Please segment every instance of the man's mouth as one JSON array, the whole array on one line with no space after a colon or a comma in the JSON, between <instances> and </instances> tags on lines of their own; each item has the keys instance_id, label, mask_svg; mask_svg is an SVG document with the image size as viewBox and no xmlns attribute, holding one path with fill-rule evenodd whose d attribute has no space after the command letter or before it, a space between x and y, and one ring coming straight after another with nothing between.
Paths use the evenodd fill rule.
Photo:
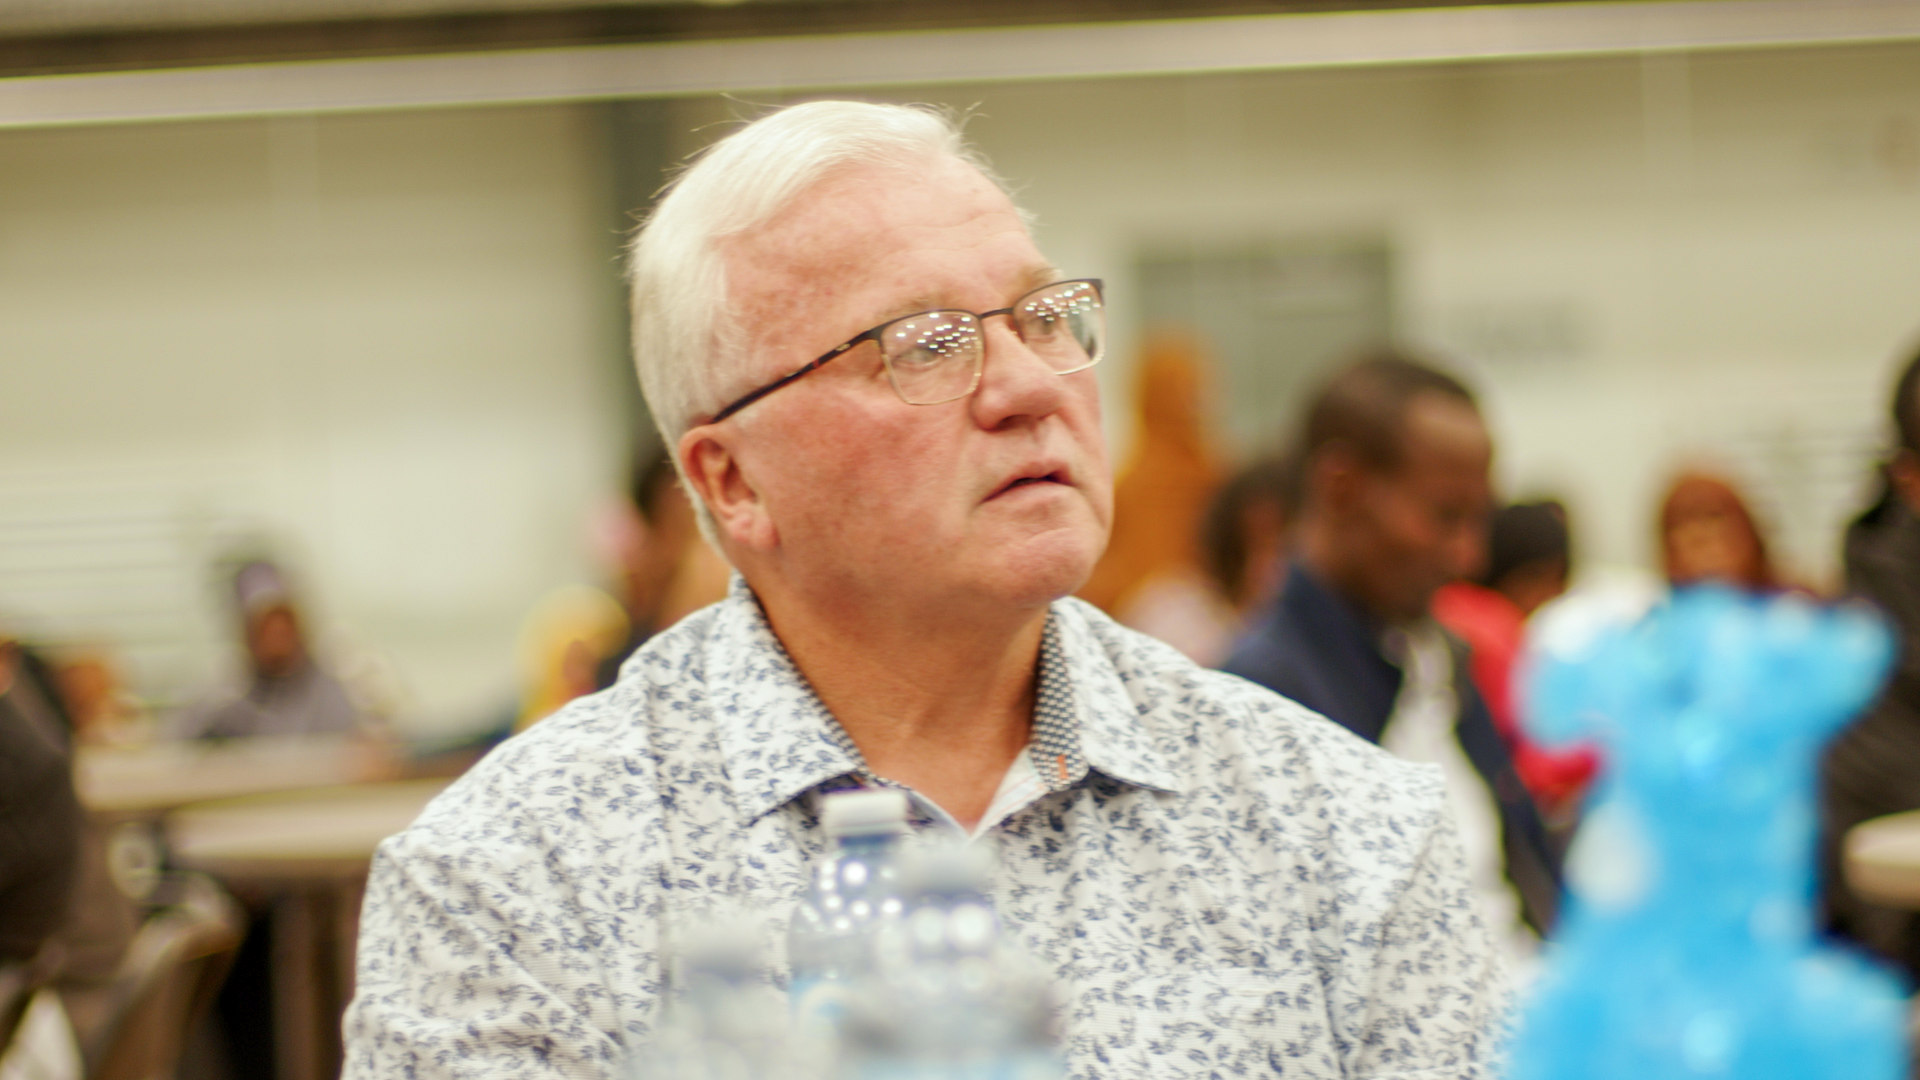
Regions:
<instances>
[{"instance_id":1,"label":"man's mouth","mask_svg":"<svg viewBox=\"0 0 1920 1080\"><path fill-rule=\"evenodd\" d=\"M1040 484L1066 484L1066 477L1062 471L1056 470L1016 478L994 492L992 499L1020 488Z\"/></svg>"}]
</instances>

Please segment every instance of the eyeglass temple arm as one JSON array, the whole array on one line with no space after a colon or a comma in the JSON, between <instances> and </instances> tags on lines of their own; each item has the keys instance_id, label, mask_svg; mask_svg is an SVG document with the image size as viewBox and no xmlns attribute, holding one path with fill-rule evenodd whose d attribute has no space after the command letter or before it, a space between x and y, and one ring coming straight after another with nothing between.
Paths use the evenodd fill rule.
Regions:
<instances>
[{"instance_id":1,"label":"eyeglass temple arm","mask_svg":"<svg viewBox=\"0 0 1920 1080\"><path fill-rule=\"evenodd\" d=\"M765 385L732 402L713 416L707 423L718 423L764 397L803 377L865 341L878 338L878 329L867 332L838 346L834 349L771 383Z\"/></svg>"}]
</instances>

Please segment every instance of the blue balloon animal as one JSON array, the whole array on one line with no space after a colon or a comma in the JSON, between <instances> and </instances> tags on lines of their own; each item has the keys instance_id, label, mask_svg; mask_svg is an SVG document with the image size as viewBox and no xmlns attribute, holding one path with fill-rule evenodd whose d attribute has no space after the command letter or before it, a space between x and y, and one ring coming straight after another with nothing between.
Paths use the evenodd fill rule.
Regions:
<instances>
[{"instance_id":1,"label":"blue balloon animal","mask_svg":"<svg viewBox=\"0 0 1920 1080\"><path fill-rule=\"evenodd\" d=\"M1603 746L1607 778L1574 846L1568 869L1571 898L1515 1044L1508 1080L1899 1080L1906 1075L1902 994L1892 977L1818 940L1814 920L1815 782L1819 750L1877 691L1893 656L1892 636L1871 612L1704 588L1688 590L1634 623L1567 617L1543 626L1524 691L1534 734L1551 743L1587 738Z\"/></svg>"}]
</instances>

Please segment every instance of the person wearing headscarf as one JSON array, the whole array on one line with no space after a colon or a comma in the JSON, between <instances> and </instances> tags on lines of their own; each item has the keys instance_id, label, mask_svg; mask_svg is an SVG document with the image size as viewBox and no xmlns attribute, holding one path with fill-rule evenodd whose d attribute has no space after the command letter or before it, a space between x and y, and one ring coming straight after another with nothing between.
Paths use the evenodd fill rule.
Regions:
<instances>
[{"instance_id":1,"label":"person wearing headscarf","mask_svg":"<svg viewBox=\"0 0 1920 1080\"><path fill-rule=\"evenodd\" d=\"M362 726L363 715L343 685L312 657L295 598L281 568L263 559L243 562L232 576L232 594L241 632L246 665L244 684L237 694L216 695L185 711L177 720L172 733L181 738L221 738L349 733Z\"/></svg>"},{"instance_id":2,"label":"person wearing headscarf","mask_svg":"<svg viewBox=\"0 0 1920 1080\"><path fill-rule=\"evenodd\" d=\"M1745 500L1729 480L1704 472L1690 471L1677 476L1662 503L1659 522L1664 573L1674 587L1715 583L1757 592L1775 591L1780 585L1768 555L1766 542Z\"/></svg>"},{"instance_id":3,"label":"person wearing headscarf","mask_svg":"<svg viewBox=\"0 0 1920 1080\"><path fill-rule=\"evenodd\" d=\"M524 687L520 710L513 731L524 731L577 697L595 692L602 663L628 641L633 627L628 614L613 596L593 586L574 584L553 589L537 602L522 625L517 649Z\"/></svg>"},{"instance_id":4,"label":"person wearing headscarf","mask_svg":"<svg viewBox=\"0 0 1920 1080\"><path fill-rule=\"evenodd\" d=\"M1204 409L1205 359L1192 338L1163 332L1148 343L1137 381L1138 436L1132 455L1116 480L1113 530L1108 547L1079 596L1109 612L1122 623L1168 642L1199 663L1214 663L1224 656L1238 627L1231 610L1203 572L1199 543L1203 520L1220 478L1220 467L1205 430Z\"/></svg>"}]
</instances>

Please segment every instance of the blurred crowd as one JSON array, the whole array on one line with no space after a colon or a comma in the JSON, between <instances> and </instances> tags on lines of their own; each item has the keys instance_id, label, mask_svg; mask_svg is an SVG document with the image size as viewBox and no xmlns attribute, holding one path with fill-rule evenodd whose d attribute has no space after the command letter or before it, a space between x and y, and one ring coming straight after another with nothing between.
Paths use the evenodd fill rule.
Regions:
<instances>
[{"instance_id":1,"label":"blurred crowd","mask_svg":"<svg viewBox=\"0 0 1920 1080\"><path fill-rule=\"evenodd\" d=\"M1250 460L1234 467L1209 435L1206 354L1193 338L1166 333L1148 340L1134 391L1137 440L1117 479L1113 537L1106 556L1081 595L1129 625L1160 638L1203 665L1223 668L1283 693L1398 754L1442 767L1480 897L1522 972L1557 913L1562 860L1605 764L1595 746L1542 746L1528 735L1521 684L1528 626L1549 604L1621 603L1618 582L1579 583L1569 505L1549 492L1509 501L1492 482L1495 446L1472 390L1436 364L1397 350L1363 356L1334 372ZM1831 745L1821 768L1822 895L1829 930L1920 976L1920 942L1911 913L1874 905L1849 890L1839 864L1845 831L1872 817L1920 807L1920 436L1920 357L1913 358L1890 390L1890 446L1871 479L1876 498L1835 542L1844 546L1844 586L1827 596L1775 565L1765 525L1735 475L1677 461L1649 518L1665 589L1719 587L1820 601L1859 599L1878 605L1904 641L1900 665L1878 704Z\"/></svg>"},{"instance_id":2,"label":"blurred crowd","mask_svg":"<svg viewBox=\"0 0 1920 1080\"><path fill-rule=\"evenodd\" d=\"M520 690L517 699L472 722L467 738L410 745L396 734L382 688L362 672L329 661L315 642L293 574L258 551L223 559L215 567L233 635L231 675L203 688L178 707L156 712L125 688L111 654L103 648L49 649L0 634L0 1077L6 1080L183 1075L218 1080L276 1076L276 1028L285 1011L274 999L274 966L288 962L275 895L233 886L233 896L205 876L161 874L167 856L149 817L86 805L86 760L194 744L217 750L245 744L284 744L287 754L346 752L341 783L457 775L499 742L577 697L611 685L625 659L654 632L724 595L729 568L698 536L691 507L664 455L647 451L636 461L626 496L605 509L592 533L607 571L603 585L574 584L543 595L526 614L519 637Z\"/></svg>"},{"instance_id":3,"label":"blurred crowd","mask_svg":"<svg viewBox=\"0 0 1920 1080\"><path fill-rule=\"evenodd\" d=\"M1548 605L1579 602L1575 507L1549 492L1512 500L1493 483L1494 442L1473 389L1435 364L1398 350L1365 355L1335 370L1251 458L1236 463L1211 436L1207 355L1194 336L1168 333L1148 338L1133 392L1137 438L1118 474L1111 544L1080 596L1197 661L1262 683L1401 755L1441 767L1478 894L1512 960L1524 969L1557 915L1563 856L1605 763L1593 746L1542 746L1529 737L1522 690L1528 627ZM156 741L330 736L366 746L366 777L453 773L574 698L613 685L623 662L654 633L725 594L730 569L705 542L669 458L655 449L638 455L625 496L591 530L607 575L546 594L527 613L518 644L521 691L463 745L409 753L374 694L332 668L315 647L292 574L270 558L251 555L221 564L234 633L237 677L158 717L120 683L111 654L98 648L52 652L0 637L0 973L57 991L84 1042L93 990L108 983L151 900L120 887L72 779L80 747L134 748ZM1833 744L1823 765L1823 894L1830 927L1912 973L1920 972L1920 938L1908 913L1877 907L1850 893L1838 869L1840 837L1867 818L1920 807L1920 356L1891 390L1892 444L1874 479L1878 496L1837 541L1844 542L1845 594L1878 604L1905 640L1898 670L1879 703ZM1824 599L1773 564L1765 526L1732 476L1677 466L1649 518L1668 588L1711 586ZM264 1029L265 945L242 950L223 1009L231 1033ZM263 1052L238 1035L227 1052L241 1074L271 1073ZM0 976L0 1025L20 1024L22 1004L9 1017Z\"/></svg>"}]
</instances>

